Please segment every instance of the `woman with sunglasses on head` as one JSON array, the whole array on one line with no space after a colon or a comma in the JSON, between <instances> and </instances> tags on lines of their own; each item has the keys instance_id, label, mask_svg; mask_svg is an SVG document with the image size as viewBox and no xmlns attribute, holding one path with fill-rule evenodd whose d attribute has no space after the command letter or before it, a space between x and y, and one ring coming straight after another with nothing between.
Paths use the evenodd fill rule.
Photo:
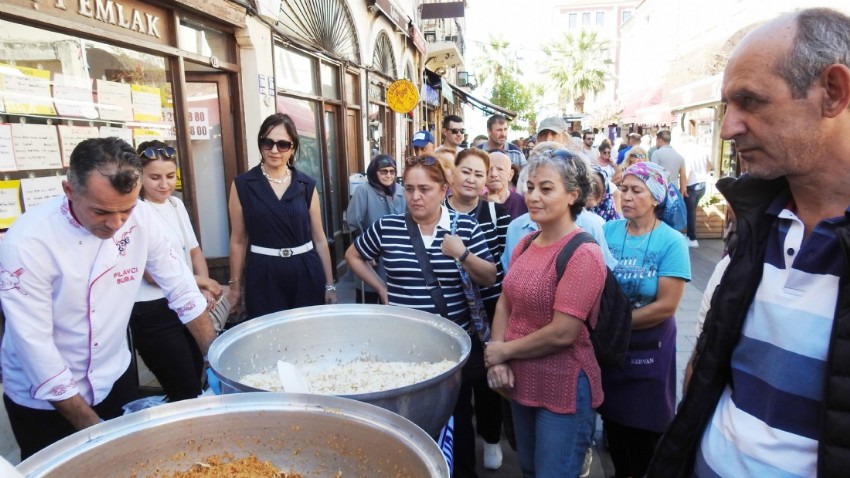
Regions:
<instances>
[{"instance_id":1,"label":"woman with sunglasses on head","mask_svg":"<svg viewBox=\"0 0 850 478\"><path fill-rule=\"evenodd\" d=\"M169 400L174 401L195 398L202 392L201 383L204 361L196 342L186 327L168 306L168 302L159 286L145 275L136 298L130 320L133 344L148 367L158 380ZM189 216L182 201L172 196L176 186L177 168L176 151L161 141L149 141L139 144L138 151L143 165L141 199L155 211L163 233L167 235L175 253L185 258L187 265L193 270L198 285L206 299L208 310L212 308L222 293L220 285L209 277L207 264L190 222Z\"/></svg>"},{"instance_id":2,"label":"woman with sunglasses on head","mask_svg":"<svg viewBox=\"0 0 850 478\"><path fill-rule=\"evenodd\" d=\"M599 410L603 419L616 477L639 477L645 474L657 442L673 417L676 398L676 330L675 315L686 284L691 277L688 247L683 235L668 225L677 199L674 188L668 182L668 171L651 162L639 162L626 169L621 183L623 220L606 222L604 229L609 248L618 262L613 273L632 307L632 333L628 354L623 367L603 369L603 386L605 401Z\"/></svg>"},{"instance_id":3,"label":"woman with sunglasses on head","mask_svg":"<svg viewBox=\"0 0 850 478\"><path fill-rule=\"evenodd\" d=\"M461 275L458 267L462 267L473 281L482 286L492 286L496 280L496 268L485 237L474 218L454 212L442 205L448 187L445 172L437 159L431 156L408 157L405 164L403 185L407 206L407 213L384 216L366 229L346 251L346 260L354 273L378 292L382 303L413 308L436 314L440 311L426 285L426 280L415 250L414 240L423 247L433 272L439 283L438 291L446 305L445 317L467 330L472 326ZM471 381L468 376L483 367L482 344L473 332L470 357L465 366L460 394L454 413L455 424L454 439L454 477L475 477L475 436L472 424ZM383 259L386 270L386 281L377 275L371 263L379 258Z\"/></svg>"},{"instance_id":4,"label":"woman with sunglasses on head","mask_svg":"<svg viewBox=\"0 0 850 478\"><path fill-rule=\"evenodd\" d=\"M523 476L550 477L578 477L593 435L595 420L594 409L602 403L601 374L590 339L587 325L595 325L599 310L599 302L607 272L602 250L596 243L582 243L573 253L560 280L555 270L556 258L568 242L582 230L575 222L591 190L590 175L585 160L565 149L536 154L526 165L528 190L525 197L531 219L539 227L539 231L525 236L513 251L509 269L503 282L503 292L497 304L493 321L492 340L485 350L485 364L488 368L488 383L494 389L510 395L517 450Z\"/></svg>"},{"instance_id":5,"label":"woman with sunglasses on head","mask_svg":"<svg viewBox=\"0 0 850 478\"><path fill-rule=\"evenodd\" d=\"M506 232L512 219L503 205L483 199L490 163L490 156L482 150L474 148L460 151L455 160L453 177L454 179L452 193L443 204L450 210L469 215L477 220L480 228L485 237L491 254L497 266L497 281L493 286L481 288L480 292L488 318L492 319L496 304L501 293L501 281L504 274L502 270L501 259L505 246ZM502 420L501 413L501 397L487 386L486 375L482 369L480 375L473 384L476 425L477 430L484 440L483 461L484 469L497 469L501 466L502 456L500 441Z\"/></svg>"},{"instance_id":6,"label":"woman with sunglasses on head","mask_svg":"<svg viewBox=\"0 0 850 478\"><path fill-rule=\"evenodd\" d=\"M288 114L276 113L266 118L259 129L258 142L261 155L260 164L234 179L229 200L229 210L231 227L230 248L230 301L235 308L240 304L241 290L244 289L246 314L249 319L275 312L300 307L336 303L337 299L328 244L322 223L320 206L314 179L297 170L294 165L299 143L296 127Z\"/></svg>"},{"instance_id":7,"label":"woman with sunglasses on head","mask_svg":"<svg viewBox=\"0 0 850 478\"><path fill-rule=\"evenodd\" d=\"M621 179L624 174L623 174L627 168L634 164L641 162L649 162L648 155L646 150L639 146L635 146L630 149L626 154L623 161L620 165L620 175Z\"/></svg>"},{"instance_id":8,"label":"woman with sunglasses on head","mask_svg":"<svg viewBox=\"0 0 850 478\"><path fill-rule=\"evenodd\" d=\"M396 182L397 165L392 156L385 154L379 154L373 158L368 167L366 174L369 185L362 185L356 189L349 203L346 215L346 223L354 235L358 236L377 220L388 214L400 214L404 212L406 206L404 194L401 187ZM356 299L357 303L380 304L380 298L375 290L363 283L363 290L358 286ZM380 278L385 279L386 275L383 265L379 262L373 264Z\"/></svg>"}]
</instances>

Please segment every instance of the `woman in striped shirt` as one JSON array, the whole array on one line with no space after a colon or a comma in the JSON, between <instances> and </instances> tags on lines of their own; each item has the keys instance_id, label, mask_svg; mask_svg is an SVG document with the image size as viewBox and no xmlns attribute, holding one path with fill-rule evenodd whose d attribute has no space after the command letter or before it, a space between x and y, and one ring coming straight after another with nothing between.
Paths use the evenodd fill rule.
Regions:
<instances>
[{"instance_id":1,"label":"woman in striped shirt","mask_svg":"<svg viewBox=\"0 0 850 478\"><path fill-rule=\"evenodd\" d=\"M446 318L470 331L469 311L456 261L467 271L472 280L483 286L490 286L496 282L496 269L484 235L473 218L465 214L451 213L441 204L448 187L445 172L437 160L429 155L407 158L404 173L404 190L408 210L406 214L387 215L377 221L355 240L346 253L346 259L353 272L379 293L382 303L413 308L437 314L437 308L427 288L405 219L408 214L418 228L434 274L438 278L447 309ZM483 351L477 336L473 333L471 338L473 345L468 362L465 366L460 395L454 412L455 422L454 451L455 477L475 477L475 441L472 423L471 378L475 373L483 374ZM387 276L386 283L376 274L369 262L382 258ZM458 215L455 234L450 233L454 215Z\"/></svg>"},{"instance_id":2,"label":"woman in striped shirt","mask_svg":"<svg viewBox=\"0 0 850 478\"><path fill-rule=\"evenodd\" d=\"M485 200L483 196L490 164L490 156L482 150L473 148L460 151L454 161L453 192L446 200L444 204L450 211L456 211L475 217L485 237L490 251L497 265L497 280L492 286L480 289L488 319L492 319L496 304L501 294L501 282L504 276L501 259L505 246L506 234L511 217L503 205ZM482 375L473 385L476 425L478 433L484 439L483 454L483 464L485 469L497 469L501 466L502 454L500 445L502 418L502 398L487 385L486 376Z\"/></svg>"}]
</instances>

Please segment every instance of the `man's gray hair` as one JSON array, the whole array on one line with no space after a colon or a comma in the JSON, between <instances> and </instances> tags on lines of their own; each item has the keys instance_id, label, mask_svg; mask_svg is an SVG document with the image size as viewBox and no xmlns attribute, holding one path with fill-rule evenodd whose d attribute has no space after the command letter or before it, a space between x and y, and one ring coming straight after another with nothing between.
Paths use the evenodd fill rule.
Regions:
<instances>
[{"instance_id":1,"label":"man's gray hair","mask_svg":"<svg viewBox=\"0 0 850 478\"><path fill-rule=\"evenodd\" d=\"M796 33L788 54L778 61L776 73L785 80L791 90L793 98L800 99L805 97L809 88L824 69L833 64L841 64L850 67L850 17L833 9L823 8L801 10L796 16Z\"/></svg>"}]
</instances>

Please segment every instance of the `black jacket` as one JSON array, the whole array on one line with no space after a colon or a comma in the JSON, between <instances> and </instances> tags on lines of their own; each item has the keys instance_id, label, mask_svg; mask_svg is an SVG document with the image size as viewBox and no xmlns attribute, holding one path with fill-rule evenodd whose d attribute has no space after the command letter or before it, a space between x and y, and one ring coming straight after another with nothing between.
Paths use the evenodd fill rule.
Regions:
<instances>
[{"instance_id":1,"label":"black jacket","mask_svg":"<svg viewBox=\"0 0 850 478\"><path fill-rule=\"evenodd\" d=\"M698 447L706 426L710 421L720 397L731 377L731 355L740 338L745 317L761 280L767 240L775 217L764 213L775 198L789 189L784 178L767 181L745 176L737 180L729 178L719 181L717 185L735 212L739 241L723 278L713 295L703 331L698 340L692 375L687 392L673 421L660 441L647 474L648 477L691 477ZM850 472L850 286L847 281L850 277L850 226L839 227L837 234L842 247L844 268L839 285L839 291L826 366L823 406L821 418L821 439L818 449L818 477L848 476Z\"/></svg>"}]
</instances>

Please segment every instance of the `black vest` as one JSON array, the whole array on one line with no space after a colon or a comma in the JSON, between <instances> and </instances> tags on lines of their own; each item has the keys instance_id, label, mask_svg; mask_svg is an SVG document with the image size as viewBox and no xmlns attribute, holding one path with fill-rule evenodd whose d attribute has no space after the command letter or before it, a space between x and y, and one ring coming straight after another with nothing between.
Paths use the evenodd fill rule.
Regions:
<instances>
[{"instance_id":1,"label":"black vest","mask_svg":"<svg viewBox=\"0 0 850 478\"><path fill-rule=\"evenodd\" d=\"M736 215L738 243L722 280L713 295L703 331L696 346L692 377L676 416L659 443L647 474L648 477L691 477L700 440L713 415L721 394L730 380L732 353L740 338L745 318L761 280L767 240L775 217L765 213L772 201L789 188L784 178L767 181L745 176L737 180L726 178L717 183L718 189L724 194ZM837 231L843 254L844 271L840 279L838 296L826 365L820 442L818 449L818 477L842 477L850 474L850 283L850 227L841 227Z\"/></svg>"}]
</instances>

